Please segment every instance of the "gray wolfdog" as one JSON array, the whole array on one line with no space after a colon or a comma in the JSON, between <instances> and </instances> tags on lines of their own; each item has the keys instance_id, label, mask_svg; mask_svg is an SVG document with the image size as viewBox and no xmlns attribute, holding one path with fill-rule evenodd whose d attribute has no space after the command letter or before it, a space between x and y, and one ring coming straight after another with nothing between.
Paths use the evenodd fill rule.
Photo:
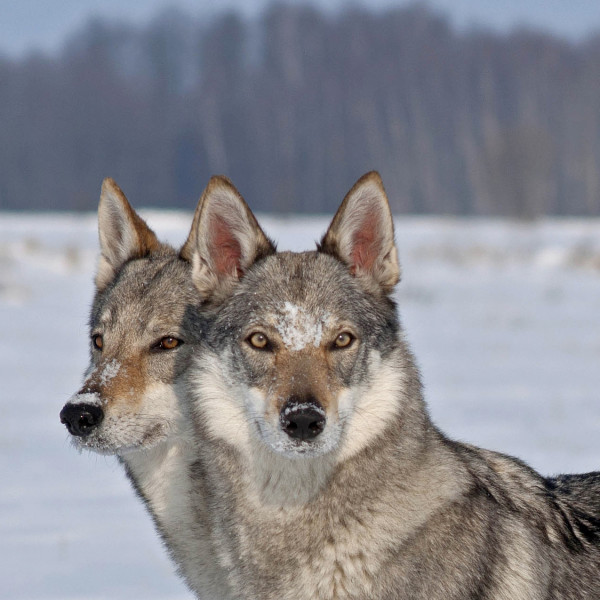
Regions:
<instances>
[{"instance_id":1,"label":"gray wolfdog","mask_svg":"<svg viewBox=\"0 0 600 600\"><path fill-rule=\"evenodd\" d=\"M91 360L82 388L65 405L60 415L77 448L117 455L138 494L144 501L180 573L193 591L216 598L227 597L227 588L222 589L224 575L220 570L202 514L201 489L188 475L195 460L195 440L186 409L188 403L180 401L186 393L184 375L201 336L199 315L202 309L202 301L191 281L191 248L195 246L196 219L200 213L201 198L189 237L179 251L159 241L143 220L134 211L115 182L107 178L103 185L98 214L101 252L96 279L96 291L90 317ZM193 482L195 507L190 507L191 489Z\"/></svg>"},{"instance_id":2,"label":"gray wolfdog","mask_svg":"<svg viewBox=\"0 0 600 600\"><path fill-rule=\"evenodd\" d=\"M419 374L403 336L391 294L400 275L390 210L379 175L370 172L358 181L346 197L315 252L275 253L233 186L224 179L215 180L201 210L192 258L192 279L204 301L200 317L203 336L188 372L197 457L190 472L193 488L202 490L199 504L206 505L213 548L231 586L230 597L256 600L397 599L563 600L600 598L600 473L545 479L516 458L449 440L432 424L424 403Z\"/></svg>"}]
</instances>

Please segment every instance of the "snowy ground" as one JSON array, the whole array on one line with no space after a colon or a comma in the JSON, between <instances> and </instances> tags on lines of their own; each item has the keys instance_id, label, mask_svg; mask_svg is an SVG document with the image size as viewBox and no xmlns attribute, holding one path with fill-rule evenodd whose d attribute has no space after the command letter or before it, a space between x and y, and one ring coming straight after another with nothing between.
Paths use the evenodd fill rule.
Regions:
<instances>
[{"instance_id":1,"label":"snowy ground","mask_svg":"<svg viewBox=\"0 0 600 600\"><path fill-rule=\"evenodd\" d=\"M397 233L404 273L398 296L406 331L423 372L430 408L435 422L451 436L520 456L543 473L600 469L600 222L545 222L527 225L503 222L413 219L398 220ZM0 597L6 600L185 599L192 598L177 578L148 518L114 459L74 451L57 416L65 400L77 389L87 360L87 319L97 247L95 217L46 216L24 217L0 214ZM307 249L326 227L325 219L265 219L261 222L282 248ZM192 215L145 213L152 227L176 244L184 240Z\"/></svg>"}]
</instances>

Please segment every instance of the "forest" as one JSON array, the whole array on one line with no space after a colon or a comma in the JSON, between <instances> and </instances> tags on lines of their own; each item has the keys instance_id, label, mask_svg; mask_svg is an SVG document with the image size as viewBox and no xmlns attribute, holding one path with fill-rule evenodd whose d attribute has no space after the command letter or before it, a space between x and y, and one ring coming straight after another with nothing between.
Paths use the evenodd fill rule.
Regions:
<instances>
[{"instance_id":1,"label":"forest","mask_svg":"<svg viewBox=\"0 0 600 600\"><path fill-rule=\"evenodd\" d=\"M68 39L58 55L31 54L22 59L0 58L0 210L95 210L103 177L114 177L135 206L192 209L212 173L229 176L255 211L286 213L332 213L357 177L374 168L381 172L394 213L493 216L530 219L545 215L600 215L600 35L575 43L528 29L502 34L480 29L457 31L444 16L422 7L370 11L359 7L329 14L311 6L273 4L255 20L228 11L205 22L174 10L161 13L149 24L141 26L95 19Z\"/></svg>"}]
</instances>

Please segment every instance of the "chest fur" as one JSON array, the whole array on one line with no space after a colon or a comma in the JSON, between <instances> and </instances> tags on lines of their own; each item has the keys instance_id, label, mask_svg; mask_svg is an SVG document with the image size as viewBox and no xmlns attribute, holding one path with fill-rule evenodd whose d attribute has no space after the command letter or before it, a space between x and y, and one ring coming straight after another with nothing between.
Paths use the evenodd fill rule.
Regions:
<instances>
[{"instance_id":1,"label":"chest fur","mask_svg":"<svg viewBox=\"0 0 600 600\"><path fill-rule=\"evenodd\" d=\"M273 507L237 512L234 531L223 532L231 540L235 540L235 547L229 547L232 554L231 564L243 574L245 588L253 592L247 597L273 598L316 599L367 598L380 568L381 553L378 545L385 545L381 539L375 541L374 532L366 526L361 515L346 514L343 519L336 515L309 506L288 510Z\"/></svg>"},{"instance_id":2,"label":"chest fur","mask_svg":"<svg viewBox=\"0 0 600 600\"><path fill-rule=\"evenodd\" d=\"M219 566L212 538L207 510L207 491L203 483L190 476L193 459L192 446L179 441L156 448L138 455L130 456L125 460L129 475L151 514L168 550L189 587L200 597L216 597L226 599L230 597L226 574Z\"/></svg>"},{"instance_id":3,"label":"chest fur","mask_svg":"<svg viewBox=\"0 0 600 600\"><path fill-rule=\"evenodd\" d=\"M309 489L286 474L275 474L261 482L260 475L253 473L226 485L218 492L222 501L214 508L218 515L214 522L223 550L222 558L229 567L235 587L242 598L313 600L369 599L373 597L373 589L379 582L382 568L398 540L404 525L398 520L390 503L368 495L355 496L351 491L344 492L325 478L319 482L319 474L315 474Z\"/></svg>"},{"instance_id":4,"label":"chest fur","mask_svg":"<svg viewBox=\"0 0 600 600\"><path fill-rule=\"evenodd\" d=\"M442 476L440 464L422 464L407 481L395 469L379 465L377 469L355 464L341 465L279 464L261 459L259 469L245 463L237 468L228 459L226 468L220 469L219 502L215 507L215 530L222 543L223 554L240 597L251 599L328 600L388 598L389 584L398 591L418 568L410 553L410 540L446 504L460 493L455 480ZM399 552L406 555L398 561Z\"/></svg>"}]
</instances>

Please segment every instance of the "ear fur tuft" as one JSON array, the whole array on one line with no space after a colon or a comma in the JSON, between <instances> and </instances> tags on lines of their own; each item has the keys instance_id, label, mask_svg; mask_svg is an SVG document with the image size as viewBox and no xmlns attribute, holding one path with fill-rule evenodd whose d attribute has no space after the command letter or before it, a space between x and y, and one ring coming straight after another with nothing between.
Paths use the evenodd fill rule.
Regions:
<instances>
[{"instance_id":1,"label":"ear fur tuft","mask_svg":"<svg viewBox=\"0 0 600 600\"><path fill-rule=\"evenodd\" d=\"M197 238L199 226L199 221L202 209L205 194L203 194L198 201L194 214L190 232L186 241L182 247L179 253L180 258L192 264L194 255L195 254L198 242Z\"/></svg>"},{"instance_id":2,"label":"ear fur tuft","mask_svg":"<svg viewBox=\"0 0 600 600\"><path fill-rule=\"evenodd\" d=\"M193 267L192 275L194 283L201 294L206 298L218 296L236 282L254 262L275 252L275 247L272 241L265 235L247 204L228 178L221 176L212 176L199 202L192 229L180 255L187 260L191 260Z\"/></svg>"},{"instance_id":3,"label":"ear fur tuft","mask_svg":"<svg viewBox=\"0 0 600 600\"><path fill-rule=\"evenodd\" d=\"M334 256L347 265L352 275L363 280L370 288L374 284L385 293L390 293L400 278L400 270L394 238L393 221L388 201L381 178L377 172L373 171L361 177L347 194L318 246L319 251Z\"/></svg>"},{"instance_id":4,"label":"ear fur tuft","mask_svg":"<svg viewBox=\"0 0 600 600\"><path fill-rule=\"evenodd\" d=\"M107 177L103 182L98 211L98 225L101 253L95 282L98 290L102 290L112 281L123 264L132 258L141 258L159 249L161 245L153 231L149 228L143 219L133 210L122 191L113 179Z\"/></svg>"}]
</instances>

